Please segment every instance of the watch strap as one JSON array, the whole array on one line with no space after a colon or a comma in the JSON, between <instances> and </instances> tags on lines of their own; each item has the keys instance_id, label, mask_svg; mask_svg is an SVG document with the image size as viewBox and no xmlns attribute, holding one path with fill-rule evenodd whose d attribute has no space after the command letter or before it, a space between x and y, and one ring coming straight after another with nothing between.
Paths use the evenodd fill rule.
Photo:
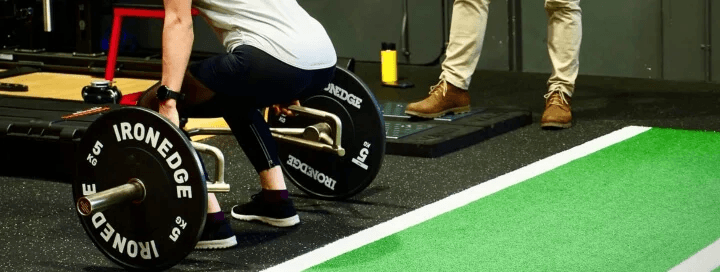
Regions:
<instances>
[{"instance_id":1,"label":"watch strap","mask_svg":"<svg viewBox=\"0 0 720 272\"><path fill-rule=\"evenodd\" d=\"M165 85L161 85L159 90L158 88L158 98L162 100L173 99L177 101L181 101L183 100L185 95L181 93L177 92L174 91Z\"/></svg>"}]
</instances>

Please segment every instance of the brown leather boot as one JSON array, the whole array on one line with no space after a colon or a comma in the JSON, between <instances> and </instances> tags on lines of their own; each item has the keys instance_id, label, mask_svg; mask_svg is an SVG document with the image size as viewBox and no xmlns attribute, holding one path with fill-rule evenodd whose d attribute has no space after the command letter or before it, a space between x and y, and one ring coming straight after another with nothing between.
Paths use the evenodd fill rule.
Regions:
<instances>
[{"instance_id":1,"label":"brown leather boot","mask_svg":"<svg viewBox=\"0 0 720 272\"><path fill-rule=\"evenodd\" d=\"M541 128L554 128L559 129L564 128L568 128L572 126L572 118L570 102L572 99L558 88L554 88L545 94L544 98L546 99L544 112L541 121Z\"/></svg>"},{"instance_id":2,"label":"brown leather boot","mask_svg":"<svg viewBox=\"0 0 720 272\"><path fill-rule=\"evenodd\" d=\"M451 84L448 84L445 80L441 80L439 83L431 87L430 88L429 96L422 101L411 103L406 108L405 113L412 116L427 118L435 118L443 116L450 112L457 114L468 112L470 111L470 99L468 91L456 87Z\"/></svg>"}]
</instances>

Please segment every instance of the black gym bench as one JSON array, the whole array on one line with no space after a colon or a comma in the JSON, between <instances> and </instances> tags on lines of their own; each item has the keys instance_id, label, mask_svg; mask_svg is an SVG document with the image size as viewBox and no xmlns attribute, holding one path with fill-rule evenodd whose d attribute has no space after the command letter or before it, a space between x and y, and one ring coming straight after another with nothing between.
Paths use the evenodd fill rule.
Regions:
<instances>
[{"instance_id":1,"label":"black gym bench","mask_svg":"<svg viewBox=\"0 0 720 272\"><path fill-rule=\"evenodd\" d=\"M3 166L0 170L0 175L17 176L55 180L63 182L72 183L75 177L76 157L76 150L89 125L96 120L99 115L92 113L94 109L108 108L110 111L127 106L115 104L92 105L78 101L68 100L0 95L0 147L4 151L0 159ZM207 185L219 191L229 191L229 187L224 181L224 159L221 151L215 147L200 143L194 142L193 146L199 152L211 155L216 159L215 181ZM82 111L85 115L77 116Z\"/></svg>"},{"instance_id":2,"label":"black gym bench","mask_svg":"<svg viewBox=\"0 0 720 272\"><path fill-rule=\"evenodd\" d=\"M0 147L3 151L0 162L4 166L0 168L0 174L5 175L48 179L66 182L72 182L75 169L75 150L86 129L98 117L94 115L85 116L63 121L63 116L91 108L94 106L77 101L67 100L0 95ZM123 106L117 105L106 105L113 109Z\"/></svg>"}]
</instances>

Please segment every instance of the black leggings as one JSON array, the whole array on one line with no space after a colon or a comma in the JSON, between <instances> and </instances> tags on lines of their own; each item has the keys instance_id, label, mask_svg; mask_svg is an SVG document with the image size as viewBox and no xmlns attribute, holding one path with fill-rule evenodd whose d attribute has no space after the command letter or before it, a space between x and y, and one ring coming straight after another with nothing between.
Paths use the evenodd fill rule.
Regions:
<instances>
[{"instance_id":1,"label":"black leggings","mask_svg":"<svg viewBox=\"0 0 720 272\"><path fill-rule=\"evenodd\" d=\"M223 117L229 126L240 145L258 173L276 166L280 165L276 144L261 113L261 109L276 104L287 103L319 92L328 85L334 75L335 67L317 70L304 70L285 64L259 49L246 45L237 47L232 53L216 56L190 65L188 69L191 74L215 94L213 98L204 103L181 108L180 115L186 118Z\"/></svg>"}]
</instances>

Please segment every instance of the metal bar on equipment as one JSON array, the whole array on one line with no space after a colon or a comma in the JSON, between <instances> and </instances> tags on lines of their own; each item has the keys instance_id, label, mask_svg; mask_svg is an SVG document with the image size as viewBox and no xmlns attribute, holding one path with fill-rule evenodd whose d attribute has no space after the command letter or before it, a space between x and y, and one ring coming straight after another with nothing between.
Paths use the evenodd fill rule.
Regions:
<instances>
[{"instance_id":1,"label":"metal bar on equipment","mask_svg":"<svg viewBox=\"0 0 720 272\"><path fill-rule=\"evenodd\" d=\"M76 206L79 213L84 216L88 216L96 212L99 212L107 209L115 205L132 201L137 202L144 200L146 193L144 184L138 179L131 179L128 183L93 194L82 197L77 200Z\"/></svg>"},{"instance_id":2,"label":"metal bar on equipment","mask_svg":"<svg viewBox=\"0 0 720 272\"><path fill-rule=\"evenodd\" d=\"M447 20L448 20L449 14L448 16L447 0L441 0L441 22L442 28L441 32L443 45L442 46L441 54L445 54L444 53L449 42L449 24Z\"/></svg>"},{"instance_id":3,"label":"metal bar on equipment","mask_svg":"<svg viewBox=\"0 0 720 272\"><path fill-rule=\"evenodd\" d=\"M308 140L295 136L304 134L308 128L270 128L271 133L274 138L292 143L305 145L321 151L326 151L337 154L340 156L345 156L345 151L341 144L342 121L337 116L331 113L315 109L294 105L290 105L288 109L301 113L307 114L313 117L327 121L331 130L335 132L333 138L325 133L319 133L319 139L328 143L328 144L319 143L315 141ZM189 137L201 135L232 135L232 131L228 128L196 128L186 131ZM309 128L320 131L316 125Z\"/></svg>"},{"instance_id":4,"label":"metal bar on equipment","mask_svg":"<svg viewBox=\"0 0 720 272\"><path fill-rule=\"evenodd\" d=\"M317 150L338 154L340 156L344 156L345 152L344 148L340 147L335 147L333 146L312 141L301 138L275 133L273 131L272 136L275 138L282 141L286 141L292 143L304 145Z\"/></svg>"},{"instance_id":5,"label":"metal bar on equipment","mask_svg":"<svg viewBox=\"0 0 720 272\"><path fill-rule=\"evenodd\" d=\"M43 0L43 9L44 27L44 31L47 32L52 32L52 11L51 0Z\"/></svg>"},{"instance_id":6,"label":"metal bar on equipment","mask_svg":"<svg viewBox=\"0 0 720 272\"><path fill-rule=\"evenodd\" d=\"M345 152L344 148L342 146L341 141L342 123L340 119L335 115L331 113L320 110L305 107L294 105L290 105L288 109L299 112L308 114L313 116L324 120L329 121L331 128L335 133L335 138L333 139L332 148L328 149L336 153L340 156L344 156ZM320 147L320 150L328 151L327 145L319 144L320 143L315 143L310 146L316 147ZM302 141L292 141L298 143L311 142L303 139L297 139Z\"/></svg>"},{"instance_id":7,"label":"metal bar on equipment","mask_svg":"<svg viewBox=\"0 0 720 272\"><path fill-rule=\"evenodd\" d=\"M711 9L711 0L705 0L705 40L704 44L705 62L705 81L708 82L712 81L712 76L711 72L712 68L712 51L711 42L712 44L711 35L712 22L711 17L712 16Z\"/></svg>"},{"instance_id":8,"label":"metal bar on equipment","mask_svg":"<svg viewBox=\"0 0 720 272\"><path fill-rule=\"evenodd\" d=\"M190 137L194 136L203 135L232 135L232 131L228 128L194 128L189 130L188 129L187 133Z\"/></svg>"},{"instance_id":9,"label":"metal bar on equipment","mask_svg":"<svg viewBox=\"0 0 720 272\"><path fill-rule=\"evenodd\" d=\"M225 183L224 176L224 169L225 163L224 156L220 149L213 146L202 143L196 142L191 142L193 147L199 152L214 155L216 162L216 181L207 183L207 189L209 193L213 193L230 192L230 184Z\"/></svg>"},{"instance_id":10,"label":"metal bar on equipment","mask_svg":"<svg viewBox=\"0 0 720 272\"><path fill-rule=\"evenodd\" d=\"M165 12L162 6L159 6L155 8L133 8L113 7L113 20L110 38L109 50L105 70L105 79L113 83L113 81L115 74L118 51L121 31L121 27L124 17L156 18L165 18ZM195 16L199 14L199 10L196 8L191 8L191 15Z\"/></svg>"},{"instance_id":11,"label":"metal bar on equipment","mask_svg":"<svg viewBox=\"0 0 720 272\"><path fill-rule=\"evenodd\" d=\"M408 0L403 0L403 20L401 32L402 40L402 53L405 58L407 63L411 62L410 61L409 39L409 9Z\"/></svg>"},{"instance_id":12,"label":"metal bar on equipment","mask_svg":"<svg viewBox=\"0 0 720 272\"><path fill-rule=\"evenodd\" d=\"M508 24L509 46L509 71L522 71L522 42L521 27L522 29L521 20L521 1L517 0L511 0L507 2L508 4Z\"/></svg>"},{"instance_id":13,"label":"metal bar on equipment","mask_svg":"<svg viewBox=\"0 0 720 272\"><path fill-rule=\"evenodd\" d=\"M274 132L287 135L303 135L305 129L301 128L270 128L271 132Z\"/></svg>"}]
</instances>

